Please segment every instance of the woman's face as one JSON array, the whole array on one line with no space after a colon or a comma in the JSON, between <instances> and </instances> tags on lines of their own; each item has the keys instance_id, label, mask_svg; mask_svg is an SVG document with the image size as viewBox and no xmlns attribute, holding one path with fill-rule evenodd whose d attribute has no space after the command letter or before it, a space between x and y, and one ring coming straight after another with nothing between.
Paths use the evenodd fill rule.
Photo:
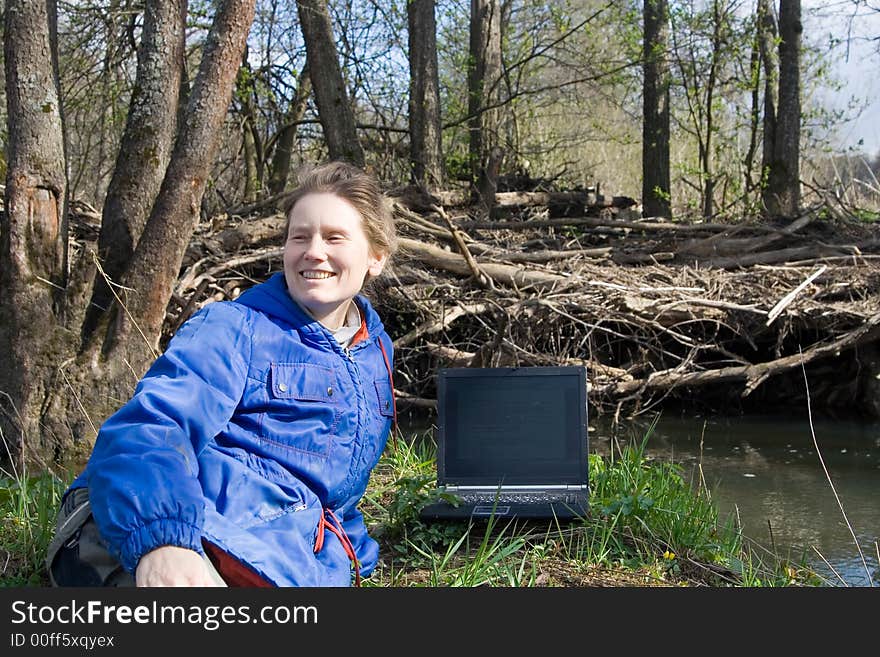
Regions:
<instances>
[{"instance_id":1,"label":"woman's face","mask_svg":"<svg viewBox=\"0 0 880 657\"><path fill-rule=\"evenodd\" d=\"M288 233L283 255L284 271L289 295L324 325L335 329L343 324L351 300L361 289L368 274L374 277L380 274L387 258L375 256L363 228L362 218L355 208L345 200L331 193L311 193L300 199L291 210Z\"/></svg>"}]
</instances>

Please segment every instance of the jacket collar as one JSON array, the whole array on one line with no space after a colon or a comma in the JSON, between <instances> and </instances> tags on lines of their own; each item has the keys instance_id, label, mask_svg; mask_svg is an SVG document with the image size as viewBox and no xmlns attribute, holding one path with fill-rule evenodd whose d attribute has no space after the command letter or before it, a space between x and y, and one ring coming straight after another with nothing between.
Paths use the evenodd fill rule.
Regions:
<instances>
[{"instance_id":1,"label":"jacket collar","mask_svg":"<svg viewBox=\"0 0 880 657\"><path fill-rule=\"evenodd\" d=\"M313 342L338 344L330 331L307 313L290 297L283 272L277 272L264 282L248 289L235 301L282 320L293 327L306 339ZM369 339L379 335L384 329L382 322L367 298L362 295L356 295L355 301L360 309Z\"/></svg>"}]
</instances>

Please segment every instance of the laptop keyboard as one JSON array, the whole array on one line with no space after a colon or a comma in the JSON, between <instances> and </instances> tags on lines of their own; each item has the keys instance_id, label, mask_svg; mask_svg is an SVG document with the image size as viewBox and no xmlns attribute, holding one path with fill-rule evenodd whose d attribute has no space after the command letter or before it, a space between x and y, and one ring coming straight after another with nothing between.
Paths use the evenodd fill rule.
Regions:
<instances>
[{"instance_id":1,"label":"laptop keyboard","mask_svg":"<svg viewBox=\"0 0 880 657\"><path fill-rule=\"evenodd\" d=\"M491 493L456 493L457 497L465 504L494 504L497 498L498 504L539 504L543 503L572 504L583 500L582 496L570 493L551 493L533 492L531 493L503 493L499 494Z\"/></svg>"}]
</instances>

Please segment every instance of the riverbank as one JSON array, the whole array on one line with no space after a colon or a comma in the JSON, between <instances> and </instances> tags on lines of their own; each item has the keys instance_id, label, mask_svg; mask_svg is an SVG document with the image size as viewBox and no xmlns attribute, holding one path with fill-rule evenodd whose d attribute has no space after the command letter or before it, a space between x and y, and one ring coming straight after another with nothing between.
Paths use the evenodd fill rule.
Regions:
<instances>
[{"instance_id":1,"label":"riverbank","mask_svg":"<svg viewBox=\"0 0 880 657\"><path fill-rule=\"evenodd\" d=\"M362 507L371 532L382 544L381 561L370 585L389 586L760 586L819 585L819 581L799 564L786 562L745 538L734 524L722 521L706 490L693 490L676 464L647 459L644 441L622 445L609 456L590 454L591 515L582 521L565 523L514 522L503 520L476 523L458 522L426 523L418 518L419 508L435 499L435 453L430 434L411 433L388 448L375 472Z\"/></svg>"},{"instance_id":2,"label":"riverbank","mask_svg":"<svg viewBox=\"0 0 880 657\"><path fill-rule=\"evenodd\" d=\"M795 555L806 560L832 586L880 586L880 562L877 543L880 538L880 511L875 498L880 482L880 423L853 417L809 416L805 410L783 414L771 413L728 416L677 414L671 408L656 418L645 456L655 460L676 461L692 486L704 482L722 517L736 517L744 535L782 555ZM601 416L591 422L591 451L608 455L619 436L644 435L649 418L628 422L617 428Z\"/></svg>"},{"instance_id":3,"label":"riverbank","mask_svg":"<svg viewBox=\"0 0 880 657\"><path fill-rule=\"evenodd\" d=\"M393 439L375 470L361 507L370 532L381 544L379 565L363 586L379 587L454 586L563 587L624 586L711 586L715 587L814 586L819 582L798 564L788 563L752 546L733 525L720 525L717 511L708 497L692 490L674 464L652 462L645 458L642 443L623 446L612 458L590 455L591 518L569 524L487 522L427 524L418 519L418 508L432 500L435 466L430 439ZM0 509L4 520L0 534L0 556L4 565L0 577L4 586L47 586L43 563L63 485L59 479L45 474L35 479L4 478L0 484Z\"/></svg>"}]
</instances>

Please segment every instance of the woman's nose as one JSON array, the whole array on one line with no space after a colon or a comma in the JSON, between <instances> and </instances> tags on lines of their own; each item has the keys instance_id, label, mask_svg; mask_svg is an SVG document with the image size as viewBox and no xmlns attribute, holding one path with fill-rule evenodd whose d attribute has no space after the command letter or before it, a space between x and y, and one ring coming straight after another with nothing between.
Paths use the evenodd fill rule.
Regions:
<instances>
[{"instance_id":1,"label":"woman's nose","mask_svg":"<svg viewBox=\"0 0 880 657\"><path fill-rule=\"evenodd\" d=\"M322 260L326 259L326 251L324 247L324 242L320 235L317 235L312 237L308 243L307 248L304 254L306 258L316 260Z\"/></svg>"}]
</instances>

